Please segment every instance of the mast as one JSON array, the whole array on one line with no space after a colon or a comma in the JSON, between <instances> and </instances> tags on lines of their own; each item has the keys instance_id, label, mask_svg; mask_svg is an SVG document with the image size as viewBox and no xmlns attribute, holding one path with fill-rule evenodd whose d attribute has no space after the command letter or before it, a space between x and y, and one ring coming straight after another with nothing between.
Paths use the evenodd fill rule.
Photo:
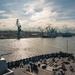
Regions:
<instances>
[{"instance_id":1,"label":"mast","mask_svg":"<svg viewBox=\"0 0 75 75\"><path fill-rule=\"evenodd\" d=\"M67 54L68 52L68 40L66 40L67 48Z\"/></svg>"}]
</instances>

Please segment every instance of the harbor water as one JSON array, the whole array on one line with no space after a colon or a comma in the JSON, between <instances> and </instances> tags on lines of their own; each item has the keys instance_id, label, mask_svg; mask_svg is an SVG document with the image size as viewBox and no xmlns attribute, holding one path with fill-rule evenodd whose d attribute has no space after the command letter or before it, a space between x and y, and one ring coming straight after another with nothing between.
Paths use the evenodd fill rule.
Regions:
<instances>
[{"instance_id":1,"label":"harbor water","mask_svg":"<svg viewBox=\"0 0 75 75\"><path fill-rule=\"evenodd\" d=\"M71 37L65 38L66 37L62 38L64 37L58 37L56 38L23 38L19 40L15 39L0 39L0 55L4 54L3 57L5 57L7 61L13 61L25 58L27 58L38 55L46 54L59 52L60 51L67 52L67 48L69 53L73 53L75 56L75 37ZM67 39L68 43L66 41ZM67 47L68 44L68 49Z\"/></svg>"}]
</instances>

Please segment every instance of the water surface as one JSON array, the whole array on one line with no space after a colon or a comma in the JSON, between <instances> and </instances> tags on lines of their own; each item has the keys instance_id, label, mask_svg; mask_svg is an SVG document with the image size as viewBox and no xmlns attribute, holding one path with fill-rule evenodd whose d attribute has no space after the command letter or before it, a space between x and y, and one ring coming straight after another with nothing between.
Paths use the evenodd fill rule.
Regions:
<instances>
[{"instance_id":1,"label":"water surface","mask_svg":"<svg viewBox=\"0 0 75 75\"><path fill-rule=\"evenodd\" d=\"M26 58L37 55L50 53L62 51L65 52L67 52L67 47L66 40L68 40L68 51L69 53L73 53L75 56L75 37L64 38L63 37L59 37L55 38L26 38L18 40L16 39L2 39L4 40L0 39L0 56L2 54L13 53L11 54L3 56L5 57L7 61L12 61L21 59Z\"/></svg>"}]
</instances>

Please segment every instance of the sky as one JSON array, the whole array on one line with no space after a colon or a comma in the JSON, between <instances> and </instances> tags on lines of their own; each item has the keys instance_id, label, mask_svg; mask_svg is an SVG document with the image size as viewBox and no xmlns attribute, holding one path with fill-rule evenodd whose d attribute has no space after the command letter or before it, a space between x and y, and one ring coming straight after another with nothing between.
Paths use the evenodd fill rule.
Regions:
<instances>
[{"instance_id":1,"label":"sky","mask_svg":"<svg viewBox=\"0 0 75 75\"><path fill-rule=\"evenodd\" d=\"M67 28L65 27L71 28L75 28L75 0L0 0L0 30L16 30L17 28L16 23L16 19L19 19L20 24L22 28L22 30L31 29L37 29L39 27L44 28L50 25L50 26L58 28Z\"/></svg>"}]
</instances>

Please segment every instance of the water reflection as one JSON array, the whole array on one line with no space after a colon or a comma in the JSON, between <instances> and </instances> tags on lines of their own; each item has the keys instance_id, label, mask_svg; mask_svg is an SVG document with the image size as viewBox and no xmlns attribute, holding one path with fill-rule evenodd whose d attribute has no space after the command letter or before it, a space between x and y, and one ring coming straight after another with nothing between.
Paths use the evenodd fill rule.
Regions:
<instances>
[{"instance_id":1,"label":"water reflection","mask_svg":"<svg viewBox=\"0 0 75 75\"><path fill-rule=\"evenodd\" d=\"M66 50L66 39L68 39L68 42L69 48L68 48L70 53L74 53L75 55L75 45L74 47L75 41L74 42L75 38L75 37L67 38L58 37L53 39L49 38L46 38L48 39L45 38L41 39L43 38L27 38L18 40L16 39L10 39L0 40L0 54L11 53L12 53L12 54L5 56L4 56L7 60L8 61L16 60L29 57L37 55L49 53L62 51L65 52L66 52L67 48Z\"/></svg>"}]
</instances>

